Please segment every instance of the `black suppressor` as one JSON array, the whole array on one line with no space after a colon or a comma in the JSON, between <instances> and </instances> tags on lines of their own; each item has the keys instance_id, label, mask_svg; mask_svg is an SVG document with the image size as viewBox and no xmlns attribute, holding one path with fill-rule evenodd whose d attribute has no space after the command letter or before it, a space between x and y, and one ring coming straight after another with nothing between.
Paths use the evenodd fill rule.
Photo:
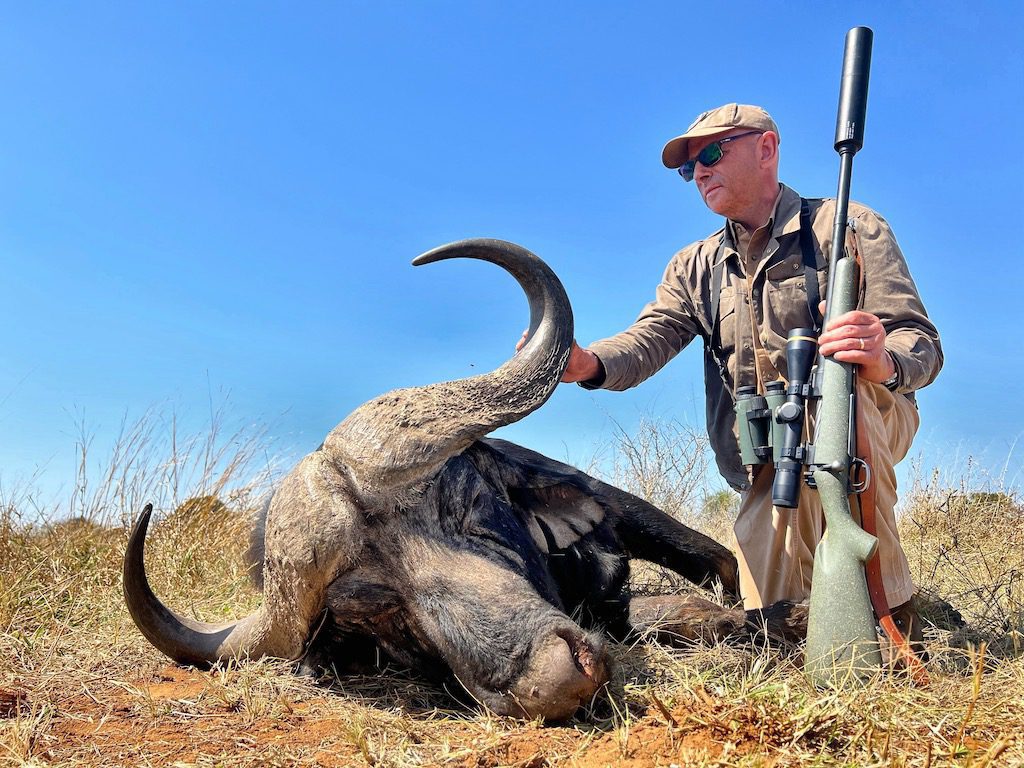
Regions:
<instances>
[{"instance_id":1,"label":"black suppressor","mask_svg":"<svg viewBox=\"0 0 1024 768\"><path fill-rule=\"evenodd\" d=\"M782 443L776 465L772 493L773 506L794 508L798 506L803 473L804 458L802 444L806 400L810 394L809 378L817 349L817 341L812 328L798 328L789 331L786 348L786 357L790 384L786 391L786 401L775 411L775 419L782 429Z\"/></svg>"},{"instance_id":2,"label":"black suppressor","mask_svg":"<svg viewBox=\"0 0 1024 768\"><path fill-rule=\"evenodd\" d=\"M834 147L837 152L849 152L853 155L863 147L873 35L872 29L865 27L855 27L848 32L844 54Z\"/></svg>"}]
</instances>

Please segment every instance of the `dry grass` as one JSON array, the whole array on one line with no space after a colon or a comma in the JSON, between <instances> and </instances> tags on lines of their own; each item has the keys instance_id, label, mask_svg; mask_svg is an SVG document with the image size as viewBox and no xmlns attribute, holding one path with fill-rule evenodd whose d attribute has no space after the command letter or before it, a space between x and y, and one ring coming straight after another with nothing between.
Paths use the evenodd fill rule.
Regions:
<instances>
[{"instance_id":1,"label":"dry grass","mask_svg":"<svg viewBox=\"0 0 1024 768\"><path fill-rule=\"evenodd\" d=\"M720 480L713 466L709 439L705 433L677 420L667 420L644 416L632 433L618 428L608 480L615 485L645 499L674 517L722 542L729 541L740 498Z\"/></svg>"},{"instance_id":2,"label":"dry grass","mask_svg":"<svg viewBox=\"0 0 1024 768\"><path fill-rule=\"evenodd\" d=\"M995 766L1024 764L1024 659L1020 656L1022 544L1020 499L1009 493L984 494L931 481L919 483L906 506L904 538L921 586L952 601L970 626L956 631L940 614L927 632L933 681L925 690L885 675L858 691L817 690L806 681L793 655L776 650L722 646L673 649L650 643L614 646L615 672L607 694L570 726L548 727L459 710L446 694L398 672L342 681L325 689L292 676L282 664L264 660L201 672L172 666L137 633L120 600L120 571L128 518L149 493L164 511L147 544L147 561L155 590L180 611L208 619L242 615L258 604L244 565L248 512L267 485L252 439L220 436L162 442L143 425L124 430L149 452L119 450L96 482L80 482L71 511L40 520L29 494L0 494L0 765L33 766L514 766L821 765ZM659 476L646 490L657 504L676 499L690 523L720 525L730 506L702 493L704 469L671 456L673 450L694 451L684 430L656 436L657 462L637 448L617 460Z\"/></svg>"},{"instance_id":3,"label":"dry grass","mask_svg":"<svg viewBox=\"0 0 1024 768\"><path fill-rule=\"evenodd\" d=\"M1020 655L1024 643L1024 506L1019 495L1001 490L974 491L963 481L953 488L943 483L934 471L927 482L918 481L904 513L901 532L907 553L915 569L915 580L947 599L960 610L974 635L986 639L992 648L1002 654Z\"/></svg>"}]
</instances>

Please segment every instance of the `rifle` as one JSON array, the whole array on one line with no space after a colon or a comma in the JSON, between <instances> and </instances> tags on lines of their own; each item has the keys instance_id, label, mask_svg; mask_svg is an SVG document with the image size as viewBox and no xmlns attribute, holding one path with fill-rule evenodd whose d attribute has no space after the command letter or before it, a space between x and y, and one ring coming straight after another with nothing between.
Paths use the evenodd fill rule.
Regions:
<instances>
[{"instance_id":1,"label":"rifle","mask_svg":"<svg viewBox=\"0 0 1024 768\"><path fill-rule=\"evenodd\" d=\"M896 657L917 684L927 685L927 673L894 620L886 603L879 562L873 558L879 543L873 532L875 516L870 447L865 436L860 459L856 443L858 414L854 365L823 357L817 347L817 328L791 328L786 347L788 382L769 382L760 395L756 386L737 388L735 406L741 460L745 465L775 464L771 503L776 507L797 508L802 480L818 490L827 527L815 551L804 669L815 683L863 682L881 667L881 658L875 619L887 635ZM873 32L867 27L855 27L846 36L835 143L841 161L831 247L824 324L857 307L861 277L854 252L846 252L850 186L854 154L862 148ZM808 400L819 401L813 441L802 443ZM801 215L801 248L811 251L809 213L805 205ZM864 527L853 520L849 494L857 494Z\"/></svg>"},{"instance_id":2,"label":"rifle","mask_svg":"<svg viewBox=\"0 0 1024 768\"><path fill-rule=\"evenodd\" d=\"M864 566L877 549L877 538L863 530L853 519L849 500L851 467L856 461L854 417L856 406L854 365L819 356L816 377L820 393L812 455L808 464L824 510L826 530L815 551L804 669L815 683L863 682L881 667L881 658ZM825 322L856 308L860 275L854 256L845 250L853 156L862 148L873 32L867 27L851 28L846 37L834 148L840 156L840 172L830 256Z\"/></svg>"},{"instance_id":3,"label":"rifle","mask_svg":"<svg viewBox=\"0 0 1024 768\"><path fill-rule=\"evenodd\" d=\"M848 495L870 485L870 467L857 457L855 442L856 392L854 366L819 354L816 328L790 329L786 346L788 386L766 386L762 396L755 387L738 388L735 401L741 459L747 465L775 463L771 503L782 508L797 508L803 479L818 490L826 522L826 530L815 551L805 661L805 670L815 682L834 682L845 678L864 679L880 666L881 659L864 565L877 550L878 540L854 522ZM847 33L834 147L840 156L840 172L829 264L825 323L857 307L859 271L854 255L846 251L847 219L853 158L863 145L872 30L858 26ZM802 443L809 400L818 400L815 434L812 442ZM809 212L801 212L801 238L809 237ZM860 484L851 484L851 468L857 465Z\"/></svg>"}]
</instances>

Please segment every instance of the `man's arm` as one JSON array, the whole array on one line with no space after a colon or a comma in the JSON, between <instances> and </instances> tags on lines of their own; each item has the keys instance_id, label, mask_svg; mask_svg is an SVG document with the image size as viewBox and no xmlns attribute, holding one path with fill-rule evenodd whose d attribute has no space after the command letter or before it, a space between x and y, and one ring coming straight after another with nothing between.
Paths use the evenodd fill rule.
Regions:
<instances>
[{"instance_id":1,"label":"man's arm","mask_svg":"<svg viewBox=\"0 0 1024 768\"><path fill-rule=\"evenodd\" d=\"M695 306L708 307L711 303L705 295L709 289L709 266L699 259L700 249L708 241L699 241L676 253L665 270L653 301L646 305L635 322L627 330L583 348L574 341L569 362L561 380L565 383L577 383L588 389L602 388L619 391L638 385L663 367L696 336L710 331L710 320L697 312ZM517 352L524 346L528 337L527 330L516 345ZM698 305L693 296L700 298Z\"/></svg>"},{"instance_id":2,"label":"man's arm","mask_svg":"<svg viewBox=\"0 0 1024 768\"><path fill-rule=\"evenodd\" d=\"M595 374L579 381L586 387L588 382L606 389L621 391L637 385L657 372L698 335L705 331L704 318L697 311L694 296L701 297L711 279L703 270L698 255L702 243L698 242L677 253L669 263L657 288L654 300L644 307L638 318L630 327L618 334L591 344L584 352L594 355L594 361L583 363L582 372ZM596 383L601 371L593 372L593 362L597 363L604 372L604 378ZM700 300L700 307L708 306L709 302Z\"/></svg>"},{"instance_id":3,"label":"man's arm","mask_svg":"<svg viewBox=\"0 0 1024 768\"><path fill-rule=\"evenodd\" d=\"M896 391L907 392L919 390L934 380L942 366L943 356L938 332L928 317L903 255L887 222L880 215L862 206L851 204L851 212L864 270L864 291L862 308L833 319L819 339L821 353L860 366L859 372L866 380L881 383L898 374Z\"/></svg>"}]
</instances>

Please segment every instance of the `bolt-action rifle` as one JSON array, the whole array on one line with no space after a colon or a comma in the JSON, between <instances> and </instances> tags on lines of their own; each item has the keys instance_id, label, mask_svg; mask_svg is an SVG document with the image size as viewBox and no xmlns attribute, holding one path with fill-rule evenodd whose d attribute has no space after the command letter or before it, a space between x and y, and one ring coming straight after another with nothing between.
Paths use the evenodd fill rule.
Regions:
<instances>
[{"instance_id":1,"label":"bolt-action rifle","mask_svg":"<svg viewBox=\"0 0 1024 768\"><path fill-rule=\"evenodd\" d=\"M863 566L880 544L853 519L848 495L862 489L851 484L851 474L870 479L868 466L856 458L856 391L854 365L818 354L816 328L791 329L784 351L789 380L783 391L777 386L761 395L752 387L736 390L736 413L739 430L740 455L744 464L775 463L771 503L777 507L797 508L806 471L807 482L817 488L825 518L825 532L815 552L805 659L806 672L818 682L863 679L881 666L882 659ZM854 255L847 251L847 225L853 157L864 144L864 117L867 107L867 82L871 53L871 30L859 26L847 33L836 132L836 149L840 157L839 189L829 259L824 323L856 307L859 290L859 269ZM818 400L814 439L803 443L808 401ZM801 237L810 238L809 220L801 222Z\"/></svg>"},{"instance_id":2,"label":"bolt-action rifle","mask_svg":"<svg viewBox=\"0 0 1024 768\"><path fill-rule=\"evenodd\" d=\"M880 667L881 659L875 622L865 574L865 565L877 550L877 538L863 530L853 518L849 498L851 488L851 467L857 463L855 417L856 407L855 366L819 355L816 377L820 391L812 456L808 462L824 511L826 531L815 552L805 662L805 669L814 682L825 683L865 679ZM829 265L829 276L824 323L856 308L859 291L859 271L854 256L845 249L853 158L863 145L873 31L867 27L857 27L847 32L834 146L841 160Z\"/></svg>"}]
</instances>

